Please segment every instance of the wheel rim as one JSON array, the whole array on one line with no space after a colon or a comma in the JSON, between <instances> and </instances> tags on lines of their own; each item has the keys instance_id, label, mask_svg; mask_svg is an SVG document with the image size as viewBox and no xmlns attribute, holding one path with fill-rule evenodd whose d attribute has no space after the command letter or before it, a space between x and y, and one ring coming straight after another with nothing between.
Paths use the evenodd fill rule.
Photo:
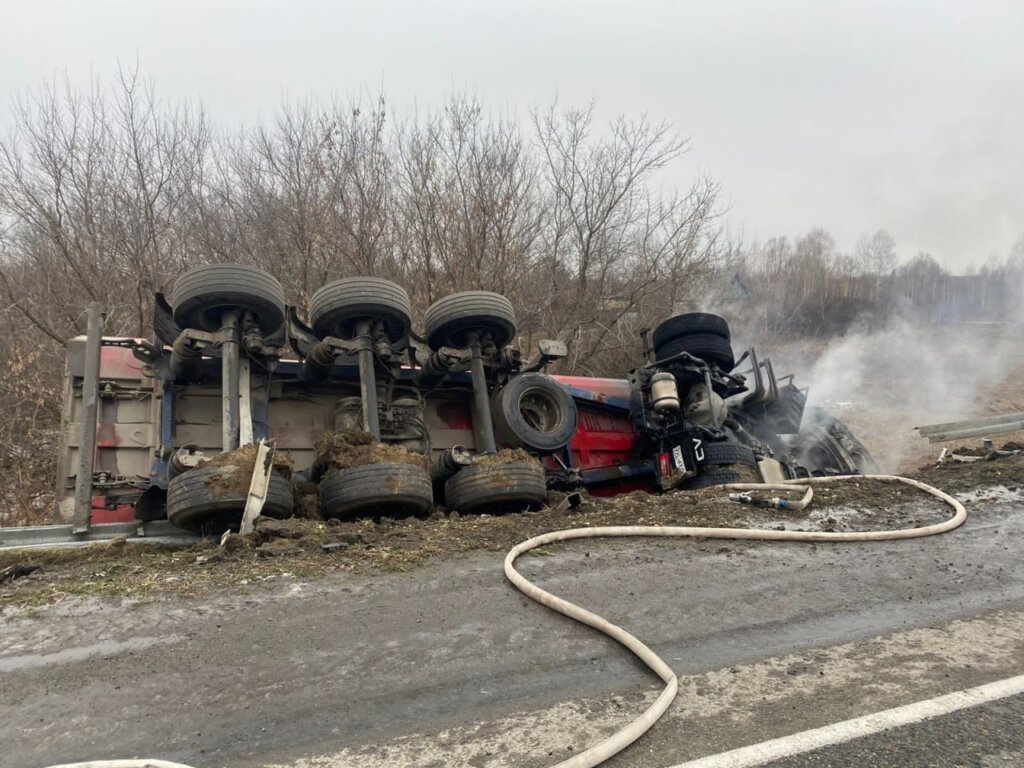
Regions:
<instances>
[{"instance_id":1,"label":"wheel rim","mask_svg":"<svg viewBox=\"0 0 1024 768\"><path fill-rule=\"evenodd\" d=\"M563 416L557 400L548 392L538 387L531 387L523 392L518 401L518 412L525 423L530 427L544 434L548 434L556 431L563 421Z\"/></svg>"}]
</instances>

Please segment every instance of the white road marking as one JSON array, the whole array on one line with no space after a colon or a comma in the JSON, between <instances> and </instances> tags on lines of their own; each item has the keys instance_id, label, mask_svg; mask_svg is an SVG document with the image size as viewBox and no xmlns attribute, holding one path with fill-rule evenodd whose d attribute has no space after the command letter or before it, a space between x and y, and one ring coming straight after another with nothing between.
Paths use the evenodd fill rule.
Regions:
<instances>
[{"instance_id":1,"label":"white road marking","mask_svg":"<svg viewBox=\"0 0 1024 768\"><path fill-rule=\"evenodd\" d=\"M748 768L881 732L1012 696L1024 693L1024 674L973 688L852 719L815 729L675 765L669 768Z\"/></svg>"}]
</instances>

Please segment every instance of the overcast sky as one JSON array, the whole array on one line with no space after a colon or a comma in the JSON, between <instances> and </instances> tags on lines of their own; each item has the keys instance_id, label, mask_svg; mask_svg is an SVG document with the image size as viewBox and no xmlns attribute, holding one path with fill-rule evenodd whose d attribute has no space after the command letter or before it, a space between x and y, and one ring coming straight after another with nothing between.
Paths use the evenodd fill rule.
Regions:
<instances>
[{"instance_id":1,"label":"overcast sky","mask_svg":"<svg viewBox=\"0 0 1024 768\"><path fill-rule=\"evenodd\" d=\"M750 240L826 227L844 249L852 249L859 234L883 227L894 236L903 259L923 249L954 269L1004 254L1024 232L1024 1L935 0L850 2L749 0L619 2L532 0L499 3L476 0L346 2L241 0L95 1L0 0L4 31L0 57L0 124L9 124L9 97L64 72L85 85L91 73L106 79L120 62L138 62L165 97L201 98L214 120L228 127L270 114L282 99L313 94L346 96L383 87L396 106L436 103L451 88L474 90L496 109L511 109L521 116L557 94L563 103L582 104L594 97L601 116L642 113L671 122L692 141L692 152L669 172L669 183L685 185L701 170L722 181L730 209L730 225Z\"/></svg>"}]
</instances>

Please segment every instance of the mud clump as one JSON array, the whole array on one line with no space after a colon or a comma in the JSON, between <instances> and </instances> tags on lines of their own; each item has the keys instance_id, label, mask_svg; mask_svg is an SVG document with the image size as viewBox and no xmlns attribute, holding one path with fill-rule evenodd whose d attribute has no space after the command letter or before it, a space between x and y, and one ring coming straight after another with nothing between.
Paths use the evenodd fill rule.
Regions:
<instances>
[{"instance_id":1,"label":"mud clump","mask_svg":"<svg viewBox=\"0 0 1024 768\"><path fill-rule=\"evenodd\" d=\"M296 501L294 511L294 516L303 519L321 519L322 517L318 484L310 482L306 482L298 485L296 489Z\"/></svg>"},{"instance_id":2,"label":"mud clump","mask_svg":"<svg viewBox=\"0 0 1024 768\"><path fill-rule=\"evenodd\" d=\"M411 452L401 446L379 442L366 432L355 430L343 430L325 433L316 442L315 464L322 469L346 469L370 464L387 463L409 464L426 469L428 465L427 458L421 454Z\"/></svg>"},{"instance_id":3,"label":"mud clump","mask_svg":"<svg viewBox=\"0 0 1024 768\"><path fill-rule=\"evenodd\" d=\"M950 450L950 453L957 455L971 457L985 457L991 452L990 450L982 447L973 447L961 446L961 447Z\"/></svg>"},{"instance_id":4,"label":"mud clump","mask_svg":"<svg viewBox=\"0 0 1024 768\"><path fill-rule=\"evenodd\" d=\"M524 450L520 449L503 449L493 454L485 454L475 457L473 464L476 466L498 466L513 463L522 463L539 464L539 461L533 456Z\"/></svg>"},{"instance_id":5,"label":"mud clump","mask_svg":"<svg viewBox=\"0 0 1024 768\"><path fill-rule=\"evenodd\" d=\"M219 469L205 482L211 493L218 498L230 498L247 496L255 466L259 446L250 444L228 453L221 453L200 462L196 468L210 468ZM287 478L291 478L294 468L294 463L283 451L275 451L273 458L273 471Z\"/></svg>"}]
</instances>

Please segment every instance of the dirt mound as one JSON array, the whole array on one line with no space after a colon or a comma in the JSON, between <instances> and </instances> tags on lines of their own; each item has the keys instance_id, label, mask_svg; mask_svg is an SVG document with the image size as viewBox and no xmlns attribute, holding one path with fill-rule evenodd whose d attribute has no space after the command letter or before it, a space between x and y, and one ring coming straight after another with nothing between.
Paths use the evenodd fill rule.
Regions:
<instances>
[{"instance_id":1,"label":"dirt mound","mask_svg":"<svg viewBox=\"0 0 1024 768\"><path fill-rule=\"evenodd\" d=\"M258 520L256 533L243 536L233 535L223 549L216 538L182 549L110 544L56 551L34 550L0 553L0 570L10 567L28 569L23 576L0 584L0 605L30 605L53 602L67 595L142 598L165 594L203 594L220 589L238 589L239 584L257 585L275 577L315 578L333 570L405 571L433 558L449 558L471 550L504 551L523 540L543 532L576 527L616 525L679 525L804 530L877 530L921 526L949 519L949 507L911 487L858 477L844 482L816 486L812 505L807 511L777 510L731 502L722 487L654 495L638 491L606 498L583 495L583 503L574 509L560 503L566 495L556 491L549 493L549 506L538 511L497 516L434 513L428 518L365 520L344 523L314 519ZM925 468L910 475L950 493L960 493L993 486L1024 488L1024 456L965 463L949 463ZM783 496L798 498L804 492L797 486L790 493L756 492L757 497ZM300 485L299 497L315 496L315 484ZM549 548L532 554L550 554Z\"/></svg>"},{"instance_id":2,"label":"dirt mound","mask_svg":"<svg viewBox=\"0 0 1024 768\"><path fill-rule=\"evenodd\" d=\"M366 432L354 430L343 430L325 433L316 442L315 464L323 469L331 468L342 469L377 463L394 463L411 464L426 469L428 465L427 458L421 454L411 452L400 446L379 442Z\"/></svg>"},{"instance_id":3,"label":"dirt mound","mask_svg":"<svg viewBox=\"0 0 1024 768\"><path fill-rule=\"evenodd\" d=\"M583 495L583 503L575 509L557 503L565 496L553 491L547 507L537 511L496 516L434 512L430 517L343 522L308 519L271 520L259 518L254 534L229 536L231 546L222 547L216 538L182 549L100 545L73 550L0 553L0 566L40 566L33 573L0 586L0 604L29 605L52 602L68 595L149 597L165 594L206 594L219 589L237 590L239 584L257 585L275 577L315 578L336 570L406 571L434 558L450 558L471 550L505 551L519 542L543 532L576 527L628 525L676 525L818 530L860 530L907 527L937 522L950 516L946 506L911 488L862 479L816 488L810 513L731 503L722 487L655 495L639 491L608 498ZM981 464L991 467L1017 461L1018 477L1024 477L1024 459L960 465L949 472L952 476ZM799 498L803 490L796 488L786 497ZM548 547L533 555L551 554Z\"/></svg>"},{"instance_id":4,"label":"dirt mound","mask_svg":"<svg viewBox=\"0 0 1024 768\"><path fill-rule=\"evenodd\" d=\"M217 498L228 498L247 495L250 486L259 446L250 444L229 453L221 453L199 462L198 468L216 468L222 470L210 477L206 484ZM273 471L287 478L291 478L294 468L294 462L283 451L275 450L273 461Z\"/></svg>"},{"instance_id":5,"label":"dirt mound","mask_svg":"<svg viewBox=\"0 0 1024 768\"><path fill-rule=\"evenodd\" d=\"M993 486L1019 487L1024 484L1024 456L1008 457L995 456L990 460L984 459L967 463L948 461L940 464L923 467L910 476L949 492L959 492Z\"/></svg>"}]
</instances>

